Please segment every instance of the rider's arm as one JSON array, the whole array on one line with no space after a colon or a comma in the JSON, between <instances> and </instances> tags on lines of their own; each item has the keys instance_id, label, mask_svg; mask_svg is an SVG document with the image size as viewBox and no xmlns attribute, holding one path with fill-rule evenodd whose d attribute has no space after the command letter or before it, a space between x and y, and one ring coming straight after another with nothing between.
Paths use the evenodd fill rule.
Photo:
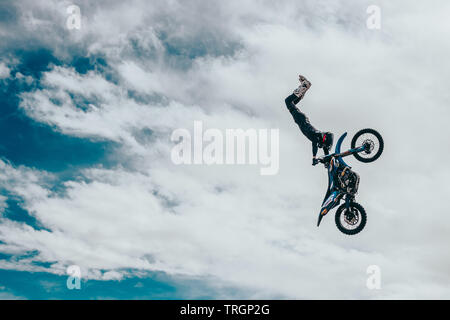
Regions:
<instances>
[{"instance_id":1,"label":"rider's arm","mask_svg":"<svg viewBox=\"0 0 450 320\"><path fill-rule=\"evenodd\" d=\"M318 148L317 143L313 142L312 144L313 152L312 150L313 154L312 165L315 166L315 165L319 163L318 162L316 155L317 155Z\"/></svg>"},{"instance_id":2,"label":"rider's arm","mask_svg":"<svg viewBox=\"0 0 450 320\"><path fill-rule=\"evenodd\" d=\"M318 146L316 142L312 142L312 148L313 158L317 158L316 157L318 150Z\"/></svg>"}]
</instances>

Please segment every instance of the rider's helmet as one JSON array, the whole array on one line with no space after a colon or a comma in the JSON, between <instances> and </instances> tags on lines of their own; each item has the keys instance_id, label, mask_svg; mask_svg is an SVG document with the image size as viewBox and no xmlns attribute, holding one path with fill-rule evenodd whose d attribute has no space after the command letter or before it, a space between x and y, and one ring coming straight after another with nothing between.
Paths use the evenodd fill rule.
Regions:
<instances>
[{"instance_id":1,"label":"rider's helmet","mask_svg":"<svg viewBox=\"0 0 450 320\"><path fill-rule=\"evenodd\" d=\"M333 140L334 136L333 133L329 132L325 132L321 133L321 141L319 142L319 146L323 148L326 153L327 153L330 151L333 144Z\"/></svg>"}]
</instances>

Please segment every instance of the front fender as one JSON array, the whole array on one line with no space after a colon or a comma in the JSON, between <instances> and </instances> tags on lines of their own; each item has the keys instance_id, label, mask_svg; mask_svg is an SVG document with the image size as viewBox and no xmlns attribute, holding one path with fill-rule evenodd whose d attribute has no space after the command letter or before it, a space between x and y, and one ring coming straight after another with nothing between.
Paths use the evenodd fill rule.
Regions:
<instances>
[{"instance_id":1,"label":"front fender","mask_svg":"<svg viewBox=\"0 0 450 320\"><path fill-rule=\"evenodd\" d=\"M347 135L347 132L345 132L339 139L336 145L335 149L335 153L337 154L341 153L341 146L343 142ZM343 163L343 165L348 166L345 162L340 156L339 158L337 159Z\"/></svg>"}]
</instances>

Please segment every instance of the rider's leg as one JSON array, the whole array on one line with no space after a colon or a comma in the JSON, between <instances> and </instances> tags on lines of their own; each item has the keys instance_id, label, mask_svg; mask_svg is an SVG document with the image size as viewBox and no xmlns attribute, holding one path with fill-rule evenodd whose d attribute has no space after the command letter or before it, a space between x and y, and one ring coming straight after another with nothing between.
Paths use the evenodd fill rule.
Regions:
<instances>
[{"instance_id":1,"label":"rider's leg","mask_svg":"<svg viewBox=\"0 0 450 320\"><path fill-rule=\"evenodd\" d=\"M299 97L294 94L291 94L285 99L285 103L288 109L291 110L293 107L294 109L296 108L296 104L300 101L302 97Z\"/></svg>"}]
</instances>

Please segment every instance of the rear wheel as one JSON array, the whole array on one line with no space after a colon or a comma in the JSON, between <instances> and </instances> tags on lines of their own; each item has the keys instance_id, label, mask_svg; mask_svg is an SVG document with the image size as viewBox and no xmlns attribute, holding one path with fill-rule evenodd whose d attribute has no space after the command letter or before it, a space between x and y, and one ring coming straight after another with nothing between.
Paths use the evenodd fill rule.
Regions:
<instances>
[{"instance_id":1,"label":"rear wheel","mask_svg":"<svg viewBox=\"0 0 450 320\"><path fill-rule=\"evenodd\" d=\"M365 150L354 154L354 157L358 160L362 162L372 162L378 159L381 155L383 151L384 147L384 142L380 134L374 129L366 128L358 131L352 139L351 144L351 149L358 148L364 145Z\"/></svg>"},{"instance_id":2,"label":"rear wheel","mask_svg":"<svg viewBox=\"0 0 450 320\"><path fill-rule=\"evenodd\" d=\"M336 225L339 230L345 234L350 235L354 235L362 231L366 224L367 220L367 216L365 211L363 207L359 204L355 202L351 202L348 210L345 203L341 205L336 212L335 219Z\"/></svg>"}]
</instances>

